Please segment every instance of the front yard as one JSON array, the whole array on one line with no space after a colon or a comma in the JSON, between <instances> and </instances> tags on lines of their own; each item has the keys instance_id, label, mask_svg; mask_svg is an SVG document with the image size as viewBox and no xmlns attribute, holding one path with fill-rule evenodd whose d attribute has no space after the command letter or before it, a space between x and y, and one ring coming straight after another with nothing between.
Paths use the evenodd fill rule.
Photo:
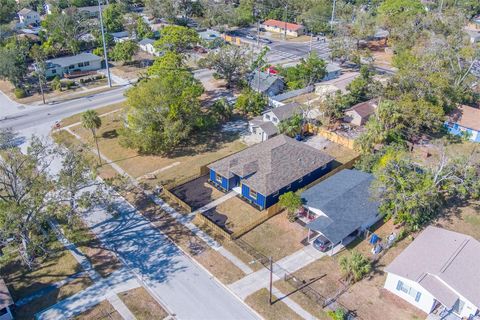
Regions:
<instances>
[{"instance_id":1,"label":"front yard","mask_svg":"<svg viewBox=\"0 0 480 320\"><path fill-rule=\"evenodd\" d=\"M118 131L123 125L122 112L114 112L102 118L102 126L97 132L100 152L123 169L130 175L152 186L160 184L171 187L188 180L198 175L201 167L221 158L241 150L246 147L240 140L238 134L218 131L206 132L196 135L192 135L191 139L174 152L168 155L147 155L139 154L136 150L126 148L120 145ZM71 130L81 137L83 141L93 146L93 139L91 133L80 125L71 127Z\"/></svg>"},{"instance_id":2,"label":"front yard","mask_svg":"<svg viewBox=\"0 0 480 320\"><path fill-rule=\"evenodd\" d=\"M191 207L193 211L198 209L219 198L223 196L224 194L208 183L208 175L204 175L196 179L189 181L170 190L168 190Z\"/></svg>"},{"instance_id":3,"label":"front yard","mask_svg":"<svg viewBox=\"0 0 480 320\"><path fill-rule=\"evenodd\" d=\"M264 319L269 320L303 320L300 316L288 307L285 303L280 300L276 301L273 305L270 305L269 300L269 293L267 289L264 288L252 294L245 299L245 302L261 315ZM272 296L274 300L279 297Z\"/></svg>"},{"instance_id":4,"label":"front yard","mask_svg":"<svg viewBox=\"0 0 480 320\"><path fill-rule=\"evenodd\" d=\"M142 287L137 288L129 290L118 294L119 297L137 319L139 320L162 319L168 316L168 313L157 302L148 292L147 290Z\"/></svg>"},{"instance_id":5,"label":"front yard","mask_svg":"<svg viewBox=\"0 0 480 320\"><path fill-rule=\"evenodd\" d=\"M288 222L286 210L263 223L240 238L266 257L272 257L274 261L277 261L296 252L305 246L301 243L307 236L307 230L297 223Z\"/></svg>"}]
</instances>

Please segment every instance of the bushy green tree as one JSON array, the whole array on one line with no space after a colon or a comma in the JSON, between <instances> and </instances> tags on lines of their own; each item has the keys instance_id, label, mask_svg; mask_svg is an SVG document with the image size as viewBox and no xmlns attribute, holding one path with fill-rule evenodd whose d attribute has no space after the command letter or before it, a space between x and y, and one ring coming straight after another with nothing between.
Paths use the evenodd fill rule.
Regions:
<instances>
[{"instance_id":1,"label":"bushy green tree","mask_svg":"<svg viewBox=\"0 0 480 320\"><path fill-rule=\"evenodd\" d=\"M135 148L144 153L167 153L173 151L181 143L187 140L191 132L198 123L198 119L200 115L200 106L199 97L203 92L203 88L190 72L162 70L158 76L142 82L127 92L127 100L128 108L125 119L125 127L120 131L122 143L128 147Z\"/></svg>"},{"instance_id":2,"label":"bushy green tree","mask_svg":"<svg viewBox=\"0 0 480 320\"><path fill-rule=\"evenodd\" d=\"M198 34L195 30L190 28L181 26L172 25L164 27L161 31L161 35L160 39L156 41L154 45L158 50L163 51L173 51L177 53L182 53L191 48L195 45L200 41Z\"/></svg>"},{"instance_id":3,"label":"bushy green tree","mask_svg":"<svg viewBox=\"0 0 480 320\"><path fill-rule=\"evenodd\" d=\"M13 37L7 42L5 46L0 47L0 78L4 79L9 81L16 87L20 86L23 82L27 73L27 60L29 52L30 46L27 40L21 40L15 37Z\"/></svg>"},{"instance_id":4,"label":"bushy green tree","mask_svg":"<svg viewBox=\"0 0 480 320\"><path fill-rule=\"evenodd\" d=\"M250 89L245 89L237 99L235 105L235 109L245 114L254 115L252 116L260 115L267 105L267 101L265 97L261 94L254 91Z\"/></svg>"},{"instance_id":5,"label":"bushy green tree","mask_svg":"<svg viewBox=\"0 0 480 320\"><path fill-rule=\"evenodd\" d=\"M241 47L233 45L222 46L218 51L211 51L205 58L200 61L200 65L215 70L215 74L217 77L225 79L227 82L227 88L229 88L245 76L249 70L251 57L250 53L245 49Z\"/></svg>"},{"instance_id":6,"label":"bushy green tree","mask_svg":"<svg viewBox=\"0 0 480 320\"><path fill-rule=\"evenodd\" d=\"M107 32L118 32L124 30L123 19L123 15L124 13L121 6L118 4L114 3L109 5L104 9L103 10L103 21L105 28Z\"/></svg>"},{"instance_id":7,"label":"bushy green tree","mask_svg":"<svg viewBox=\"0 0 480 320\"><path fill-rule=\"evenodd\" d=\"M303 116L300 112L300 114L296 114L290 118L288 119L283 120L279 123L278 128L279 132L293 138L299 135L303 132L303 128L304 122Z\"/></svg>"},{"instance_id":8,"label":"bushy green tree","mask_svg":"<svg viewBox=\"0 0 480 320\"><path fill-rule=\"evenodd\" d=\"M300 63L293 67L281 68L280 73L284 78L287 84L288 88L292 90L296 89L303 88L312 84L318 82L324 78L326 74L326 64L324 60L318 57L318 55L316 52L312 52L306 59L301 59Z\"/></svg>"},{"instance_id":9,"label":"bushy green tree","mask_svg":"<svg viewBox=\"0 0 480 320\"><path fill-rule=\"evenodd\" d=\"M16 10L16 1L14 0L1 0L0 7L0 24L8 23L11 21L15 14Z\"/></svg>"},{"instance_id":10,"label":"bushy green tree","mask_svg":"<svg viewBox=\"0 0 480 320\"><path fill-rule=\"evenodd\" d=\"M152 30L148 24L144 21L143 17L140 16L136 18L136 20L135 33L138 40L139 38L139 40L147 38L153 38L154 34Z\"/></svg>"},{"instance_id":11,"label":"bushy green tree","mask_svg":"<svg viewBox=\"0 0 480 320\"><path fill-rule=\"evenodd\" d=\"M180 72L185 72L187 68L183 60L184 59L183 55L172 51L168 51L160 57L156 58L152 66L148 67L147 74L151 76L161 76L162 73L167 72L173 71Z\"/></svg>"},{"instance_id":12,"label":"bushy green tree","mask_svg":"<svg viewBox=\"0 0 480 320\"><path fill-rule=\"evenodd\" d=\"M288 214L288 218L290 222L294 222L296 218L296 211L301 207L303 202L302 201L301 197L297 193L290 191L279 196L279 204L282 208L286 209Z\"/></svg>"},{"instance_id":13,"label":"bushy green tree","mask_svg":"<svg viewBox=\"0 0 480 320\"><path fill-rule=\"evenodd\" d=\"M79 52L81 43L80 38L89 28L89 23L84 15L74 10L68 10L64 13L54 13L47 15L41 23L42 27L43 27L40 36L46 40L42 44L43 49L49 54L52 55L57 54L58 52L67 50L72 54L76 54Z\"/></svg>"},{"instance_id":14,"label":"bushy green tree","mask_svg":"<svg viewBox=\"0 0 480 320\"><path fill-rule=\"evenodd\" d=\"M117 61L121 61L124 63L132 60L133 56L135 55L138 50L138 46L137 43L131 40L126 40L128 41L124 41L116 43L110 54L113 60Z\"/></svg>"}]
</instances>

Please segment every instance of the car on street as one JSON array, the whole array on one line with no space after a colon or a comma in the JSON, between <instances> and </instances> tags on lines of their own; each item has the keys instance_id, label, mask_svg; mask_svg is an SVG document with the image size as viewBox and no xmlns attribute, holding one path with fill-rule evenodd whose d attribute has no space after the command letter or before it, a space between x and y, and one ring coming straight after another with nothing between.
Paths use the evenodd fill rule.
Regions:
<instances>
[{"instance_id":1,"label":"car on street","mask_svg":"<svg viewBox=\"0 0 480 320\"><path fill-rule=\"evenodd\" d=\"M272 41L266 38L259 38L259 42L265 43L267 44L271 44L272 42Z\"/></svg>"},{"instance_id":2,"label":"car on street","mask_svg":"<svg viewBox=\"0 0 480 320\"><path fill-rule=\"evenodd\" d=\"M320 234L313 242L313 247L322 252L325 252L331 249L332 248L332 244L325 236L321 235Z\"/></svg>"},{"instance_id":3,"label":"car on street","mask_svg":"<svg viewBox=\"0 0 480 320\"><path fill-rule=\"evenodd\" d=\"M249 33L249 35L248 33L245 37L248 39L252 40L256 40L256 36L253 35Z\"/></svg>"}]
</instances>

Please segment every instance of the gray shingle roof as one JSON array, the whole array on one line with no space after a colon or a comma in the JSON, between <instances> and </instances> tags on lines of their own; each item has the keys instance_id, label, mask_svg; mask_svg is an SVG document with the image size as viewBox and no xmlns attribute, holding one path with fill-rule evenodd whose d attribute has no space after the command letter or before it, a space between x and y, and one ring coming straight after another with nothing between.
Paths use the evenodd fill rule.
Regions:
<instances>
[{"instance_id":1,"label":"gray shingle roof","mask_svg":"<svg viewBox=\"0 0 480 320\"><path fill-rule=\"evenodd\" d=\"M271 98L271 100L278 101L282 101L296 97L304 94L307 93L313 92L315 90L315 86L312 85L307 87L299 89L286 92L275 96Z\"/></svg>"},{"instance_id":2,"label":"gray shingle roof","mask_svg":"<svg viewBox=\"0 0 480 320\"><path fill-rule=\"evenodd\" d=\"M229 178L233 177L233 173L243 177L252 174L241 182L254 190L266 196L273 193L332 161L333 157L306 144L295 140L284 135L279 135L274 137L207 166L222 176Z\"/></svg>"},{"instance_id":3,"label":"gray shingle roof","mask_svg":"<svg viewBox=\"0 0 480 320\"><path fill-rule=\"evenodd\" d=\"M58 65L61 67L67 67L73 64L77 64L83 62L100 61L103 59L91 53L81 53L77 55L58 58L47 60L47 64L53 64Z\"/></svg>"},{"instance_id":4,"label":"gray shingle roof","mask_svg":"<svg viewBox=\"0 0 480 320\"><path fill-rule=\"evenodd\" d=\"M324 235L334 244L338 243L350 234L367 222L373 219L377 216L379 203L371 199L370 190L370 186L374 178L373 175L356 170L351 170L345 169L330 177L310 188L301 194L306 207L320 210L327 216L321 216L308 224L307 227L313 230L321 232Z\"/></svg>"},{"instance_id":5,"label":"gray shingle roof","mask_svg":"<svg viewBox=\"0 0 480 320\"><path fill-rule=\"evenodd\" d=\"M265 121L261 123L260 122L259 126L268 136L272 136L278 133L278 129L277 128L272 122L268 121Z\"/></svg>"},{"instance_id":6,"label":"gray shingle roof","mask_svg":"<svg viewBox=\"0 0 480 320\"><path fill-rule=\"evenodd\" d=\"M256 90L261 92L265 92L266 91L277 81L283 81L280 77L276 75L263 72L258 72L254 71L250 81L250 86Z\"/></svg>"},{"instance_id":7,"label":"gray shingle roof","mask_svg":"<svg viewBox=\"0 0 480 320\"><path fill-rule=\"evenodd\" d=\"M147 38L145 38L138 42L139 45L145 45L150 44L154 45L152 44L156 41L155 40Z\"/></svg>"},{"instance_id":8,"label":"gray shingle roof","mask_svg":"<svg viewBox=\"0 0 480 320\"><path fill-rule=\"evenodd\" d=\"M360 117L364 118L374 114L378 106L378 103L377 99L372 99L367 101L359 103L345 110L345 112L349 111L353 111L357 113Z\"/></svg>"},{"instance_id":9,"label":"gray shingle roof","mask_svg":"<svg viewBox=\"0 0 480 320\"><path fill-rule=\"evenodd\" d=\"M451 304L453 299L450 287L472 303L480 309L480 278L479 274L480 258L480 242L470 236L431 226L425 229L392 263L385 268L386 271L419 283L435 297L445 304Z\"/></svg>"},{"instance_id":10,"label":"gray shingle roof","mask_svg":"<svg viewBox=\"0 0 480 320\"><path fill-rule=\"evenodd\" d=\"M275 115L279 121L282 121L291 118L293 115L302 113L301 106L299 103L293 102L294 103L290 103L268 110L268 112L271 112Z\"/></svg>"}]
</instances>

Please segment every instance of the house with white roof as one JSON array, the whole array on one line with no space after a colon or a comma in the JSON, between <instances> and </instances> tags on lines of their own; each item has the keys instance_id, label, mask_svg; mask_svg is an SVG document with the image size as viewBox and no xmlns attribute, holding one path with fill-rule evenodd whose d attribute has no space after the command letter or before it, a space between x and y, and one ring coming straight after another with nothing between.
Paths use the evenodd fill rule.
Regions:
<instances>
[{"instance_id":1,"label":"house with white roof","mask_svg":"<svg viewBox=\"0 0 480 320\"><path fill-rule=\"evenodd\" d=\"M428 319L471 319L479 313L480 303L480 242L470 236L440 228L430 226L426 229L391 263L384 269L388 273L384 288L430 315Z\"/></svg>"}]
</instances>

